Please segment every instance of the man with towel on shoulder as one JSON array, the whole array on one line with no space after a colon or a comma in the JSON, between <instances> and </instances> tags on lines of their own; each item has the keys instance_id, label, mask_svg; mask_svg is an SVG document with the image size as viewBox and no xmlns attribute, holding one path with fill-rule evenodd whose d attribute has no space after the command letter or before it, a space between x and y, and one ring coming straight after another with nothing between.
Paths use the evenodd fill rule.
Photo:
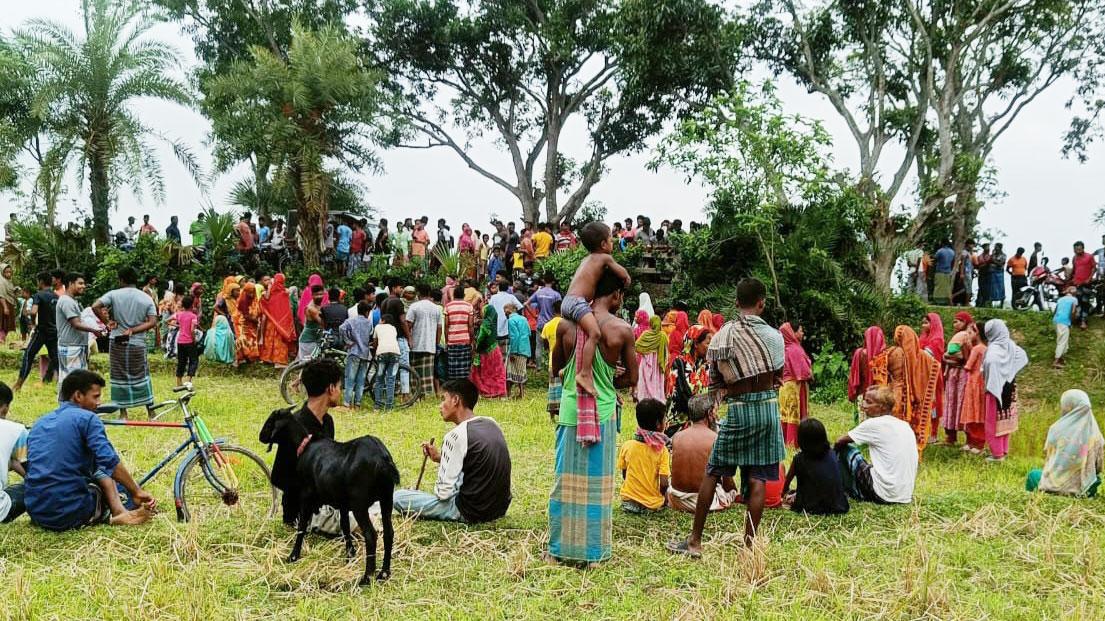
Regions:
<instances>
[{"instance_id":1,"label":"man with towel on shoulder","mask_svg":"<svg viewBox=\"0 0 1105 621\"><path fill-rule=\"evenodd\" d=\"M720 425L699 492L691 535L688 539L667 544L670 552L698 558L702 555L701 538L708 512L712 505L717 485L721 479L735 475L739 467L743 496L746 500L745 544L751 546L754 541L764 506L765 483L779 479L779 463L786 457L780 422L776 387L784 364L784 343L779 331L769 326L761 317L765 307L766 289L762 281L748 277L738 283L736 293L741 315L724 325L712 339L707 354L711 379L711 390L727 403L727 415Z\"/></svg>"}]
</instances>

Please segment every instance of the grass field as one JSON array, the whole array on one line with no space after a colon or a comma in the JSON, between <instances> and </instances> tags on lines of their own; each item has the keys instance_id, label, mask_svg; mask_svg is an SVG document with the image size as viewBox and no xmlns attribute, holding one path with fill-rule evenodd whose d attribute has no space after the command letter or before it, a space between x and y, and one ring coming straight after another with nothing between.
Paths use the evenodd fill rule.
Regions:
<instances>
[{"instance_id":1,"label":"grass field","mask_svg":"<svg viewBox=\"0 0 1105 621\"><path fill-rule=\"evenodd\" d=\"M545 565L541 560L546 532L546 498L551 485L553 436L540 391L533 390L524 402L482 402L477 411L496 418L504 429L514 460L513 501L508 517L488 526L475 527L398 521L392 580L384 585L357 588L363 557L346 564L339 542L312 537L299 564L284 564L293 534L275 518L180 524L172 516L169 472L150 487L166 510L147 526L130 529L101 527L58 535L37 529L24 518L0 528L0 619L324 619L369 618L517 619L522 618L761 619L1105 619L1105 499L1076 500L1022 492L1025 472L1038 464L1047 427L1057 416L1058 394L1070 387L1088 388L1100 410L1105 410L1102 376L1105 348L1099 323L1089 334L1075 333L1070 367L1065 375L1049 370L1051 329L1044 316L1018 315L1009 321L1016 337L1026 343L1034 364L1022 379L1022 429L1014 438L1011 459L995 466L951 448L933 447L926 452L912 506L854 504L848 516L812 518L772 509L765 513L762 546L750 553L741 547L742 508L709 518L704 560L696 562L670 556L662 544L689 529L690 516L668 512L648 519L615 512L613 559L598 569L585 571ZM222 374L200 376L195 404L214 432L262 453L256 432L269 411L280 405L274 376L257 372L241 377ZM413 485L421 460L418 443L446 432L433 403L425 402L411 411L382 414L370 411L336 413L339 439L374 433L385 441L400 467L404 485ZM109 429L113 441L132 471L143 472L180 441L176 430ZM54 388L28 386L14 403L12 418L29 423L52 406ZM847 430L852 414L847 405L812 408L834 436ZM158 395L168 395L170 370L161 366L154 375ZM14 380L14 355L4 354L0 379ZM623 439L632 435L632 410L622 428Z\"/></svg>"}]
</instances>

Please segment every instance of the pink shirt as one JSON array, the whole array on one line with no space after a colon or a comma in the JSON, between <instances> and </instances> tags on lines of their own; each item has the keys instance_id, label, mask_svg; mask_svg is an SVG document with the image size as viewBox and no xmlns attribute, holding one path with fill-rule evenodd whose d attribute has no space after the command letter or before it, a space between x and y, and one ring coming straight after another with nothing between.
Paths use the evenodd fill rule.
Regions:
<instances>
[{"instance_id":1,"label":"pink shirt","mask_svg":"<svg viewBox=\"0 0 1105 621\"><path fill-rule=\"evenodd\" d=\"M188 310L183 310L174 314L174 318L177 322L179 329L177 337L177 344L192 344L195 342L194 337L194 333L198 319L196 314Z\"/></svg>"}]
</instances>

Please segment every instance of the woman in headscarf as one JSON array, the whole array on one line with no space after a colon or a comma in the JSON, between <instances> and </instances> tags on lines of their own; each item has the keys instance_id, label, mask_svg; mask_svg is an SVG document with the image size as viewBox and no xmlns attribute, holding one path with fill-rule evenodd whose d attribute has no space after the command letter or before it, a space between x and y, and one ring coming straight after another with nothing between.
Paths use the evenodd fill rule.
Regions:
<instances>
[{"instance_id":1,"label":"woman in headscarf","mask_svg":"<svg viewBox=\"0 0 1105 621\"><path fill-rule=\"evenodd\" d=\"M638 310L643 310L651 317L656 315L656 313L649 293L643 291L639 296Z\"/></svg>"},{"instance_id":2,"label":"woman in headscarf","mask_svg":"<svg viewBox=\"0 0 1105 621\"><path fill-rule=\"evenodd\" d=\"M716 329L713 320L713 313L707 309L702 309L697 318L697 324L703 327L712 333L716 333Z\"/></svg>"},{"instance_id":3,"label":"woman in headscarf","mask_svg":"<svg viewBox=\"0 0 1105 621\"><path fill-rule=\"evenodd\" d=\"M467 278L477 278L477 242L472 229L468 223L462 223L462 232L458 238L457 249L460 260L460 273Z\"/></svg>"},{"instance_id":4,"label":"woman in headscarf","mask_svg":"<svg viewBox=\"0 0 1105 621\"><path fill-rule=\"evenodd\" d=\"M778 393L779 414L786 445L790 447L797 447L798 427L802 420L808 419L808 392L809 382L812 378L811 360L800 343L800 329L796 332L788 321L779 328L784 342L784 366L782 376L782 385Z\"/></svg>"},{"instance_id":5,"label":"woman in headscarf","mask_svg":"<svg viewBox=\"0 0 1105 621\"><path fill-rule=\"evenodd\" d=\"M920 349L937 361L939 365L936 393L930 428L929 442L935 443L938 424L943 414L944 389L943 372L943 357L946 350L945 337L941 317L936 313L927 313L921 324L922 329L918 342Z\"/></svg>"},{"instance_id":6,"label":"woman in headscarf","mask_svg":"<svg viewBox=\"0 0 1105 621\"><path fill-rule=\"evenodd\" d=\"M967 376L959 412L959 428L965 432L966 440L963 450L976 454L982 454L985 444L985 381L982 374L982 364L988 346L980 340L977 323L971 323L967 328L967 332L970 351L963 368Z\"/></svg>"},{"instance_id":7,"label":"woman in headscarf","mask_svg":"<svg viewBox=\"0 0 1105 621\"><path fill-rule=\"evenodd\" d=\"M289 293L285 288L286 276L282 273L277 273L273 278L269 287L262 296L259 304L262 315L260 321L260 332L262 336L259 354L261 361L275 365L278 369L287 366L292 345L297 341Z\"/></svg>"},{"instance_id":8,"label":"woman in headscarf","mask_svg":"<svg viewBox=\"0 0 1105 621\"><path fill-rule=\"evenodd\" d=\"M893 412L894 416L909 423L915 434L919 455L928 442L931 413L934 404L939 373L939 363L920 349L916 334L910 326L900 325L894 331L895 345L887 349L872 362L872 376L874 384L890 386L895 391L896 403Z\"/></svg>"},{"instance_id":9,"label":"woman in headscarf","mask_svg":"<svg viewBox=\"0 0 1105 621\"><path fill-rule=\"evenodd\" d=\"M498 314L494 306L488 304L483 307L483 319L478 329L474 346L476 356L470 376L471 381L476 385L481 396L486 398L503 397L507 396L506 372L502 352L498 346L497 334L498 324Z\"/></svg>"},{"instance_id":10,"label":"woman in headscarf","mask_svg":"<svg viewBox=\"0 0 1105 621\"><path fill-rule=\"evenodd\" d=\"M942 423L945 434L945 444L951 446L956 445L958 432L961 427L960 418L967 382L969 376L965 368L972 347L969 329L974 324L972 315L965 311L956 312L953 322L954 334L943 356L943 361L945 369Z\"/></svg>"},{"instance_id":11,"label":"woman in headscarf","mask_svg":"<svg viewBox=\"0 0 1105 621\"><path fill-rule=\"evenodd\" d=\"M1024 350L1012 341L1007 325L1001 319L993 319L986 322L983 336L988 346L981 366L986 388L985 405L985 427L986 441L990 451L989 461L1003 461L1008 452L1009 437L1018 428L1018 409L1016 389L1016 375L1028 364L1028 357Z\"/></svg>"},{"instance_id":12,"label":"woman in headscarf","mask_svg":"<svg viewBox=\"0 0 1105 621\"><path fill-rule=\"evenodd\" d=\"M858 406L859 399L873 383L871 369L871 364L885 349L885 338L882 328L878 326L871 326L866 329L864 336L864 346L858 348L853 352L848 383L848 399L856 405L853 416L854 424L858 424L860 413Z\"/></svg>"},{"instance_id":13,"label":"woman in headscarf","mask_svg":"<svg viewBox=\"0 0 1105 621\"><path fill-rule=\"evenodd\" d=\"M1068 390L1061 396L1060 407L1061 416L1049 429L1044 449L1045 459L1043 469L1035 469L1029 472L1025 488L1029 491L1039 490L1062 495L1094 497L1105 469L1105 439L1093 414L1089 396L1083 390Z\"/></svg>"},{"instance_id":14,"label":"woman in headscarf","mask_svg":"<svg viewBox=\"0 0 1105 621\"><path fill-rule=\"evenodd\" d=\"M714 333L716 334L722 327L725 323L725 317L720 313L713 313L713 319Z\"/></svg>"},{"instance_id":15,"label":"woman in headscarf","mask_svg":"<svg viewBox=\"0 0 1105 621\"><path fill-rule=\"evenodd\" d=\"M296 312L297 317L300 325L304 325L307 306L311 303L312 299L311 291L314 286L318 285L323 287L323 295L322 306L327 306L330 302L329 294L324 284L322 277L317 273L313 273L308 279L308 283L299 299Z\"/></svg>"},{"instance_id":16,"label":"woman in headscarf","mask_svg":"<svg viewBox=\"0 0 1105 621\"><path fill-rule=\"evenodd\" d=\"M202 296L204 288L201 282L193 282L190 288L190 295L192 296L193 302L191 310L197 316L197 322L200 322L202 318Z\"/></svg>"},{"instance_id":17,"label":"woman in headscarf","mask_svg":"<svg viewBox=\"0 0 1105 621\"><path fill-rule=\"evenodd\" d=\"M638 309L635 314L634 335L635 339L639 338L642 334L650 329L650 317L646 311L642 309ZM657 316L658 324L660 319Z\"/></svg>"},{"instance_id":18,"label":"woman in headscarf","mask_svg":"<svg viewBox=\"0 0 1105 621\"><path fill-rule=\"evenodd\" d=\"M668 345L666 336L661 329L660 318L654 315L649 320L649 329L638 335L635 345L636 351L639 357L638 374L635 395L638 402L647 399L654 399L661 402L666 402L665 385L665 373L667 366ZM639 316L643 312L638 310Z\"/></svg>"},{"instance_id":19,"label":"woman in headscarf","mask_svg":"<svg viewBox=\"0 0 1105 621\"><path fill-rule=\"evenodd\" d=\"M688 409L688 403L691 397L706 392L709 388L710 382L707 352L714 334L699 326L693 326L687 333L688 348L686 352L681 352L675 357L668 357L671 361L666 380L665 391L671 406L669 425L679 428L685 420Z\"/></svg>"},{"instance_id":20,"label":"woman in headscarf","mask_svg":"<svg viewBox=\"0 0 1105 621\"><path fill-rule=\"evenodd\" d=\"M674 328L669 335L669 358L673 359L683 353L684 349L684 339L690 329L689 319L686 312L681 310L676 310Z\"/></svg>"},{"instance_id":21,"label":"woman in headscarf","mask_svg":"<svg viewBox=\"0 0 1105 621\"><path fill-rule=\"evenodd\" d=\"M227 364L236 363L235 339L226 310L227 303L225 299L221 299L217 302L212 325L205 337L203 354L205 358L211 361Z\"/></svg>"},{"instance_id":22,"label":"woman in headscarf","mask_svg":"<svg viewBox=\"0 0 1105 621\"><path fill-rule=\"evenodd\" d=\"M7 264L0 264L0 344L6 341L7 334L16 330L17 324L18 310L20 306L16 293L16 287L12 280L13 276L13 268Z\"/></svg>"}]
</instances>

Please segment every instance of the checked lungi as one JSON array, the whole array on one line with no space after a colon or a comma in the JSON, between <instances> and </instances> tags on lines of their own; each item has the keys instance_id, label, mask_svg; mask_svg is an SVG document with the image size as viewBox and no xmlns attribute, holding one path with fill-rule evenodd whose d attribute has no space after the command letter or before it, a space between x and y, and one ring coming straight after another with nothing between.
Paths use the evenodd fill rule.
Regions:
<instances>
[{"instance_id":1,"label":"checked lungi","mask_svg":"<svg viewBox=\"0 0 1105 621\"><path fill-rule=\"evenodd\" d=\"M472 349L470 345L466 344L459 345L449 345L446 349L446 378L450 380L455 379L464 379L468 378L471 371L472 363Z\"/></svg>"},{"instance_id":2,"label":"checked lungi","mask_svg":"<svg viewBox=\"0 0 1105 621\"><path fill-rule=\"evenodd\" d=\"M525 355L511 353L509 356L507 364L507 379L508 383L519 384L525 384L527 380L527 367L528 359Z\"/></svg>"},{"instance_id":3,"label":"checked lungi","mask_svg":"<svg viewBox=\"0 0 1105 621\"><path fill-rule=\"evenodd\" d=\"M559 377L555 377L549 381L547 396L547 411L552 415L557 415L559 412L563 389L562 381Z\"/></svg>"},{"instance_id":4,"label":"checked lungi","mask_svg":"<svg viewBox=\"0 0 1105 621\"><path fill-rule=\"evenodd\" d=\"M66 377L75 370L88 369L89 359L89 348L86 346L74 346L58 345L58 370L57 383L60 397L61 385Z\"/></svg>"},{"instance_id":5,"label":"checked lungi","mask_svg":"<svg viewBox=\"0 0 1105 621\"><path fill-rule=\"evenodd\" d=\"M411 368L418 376L419 383L418 387L421 395L432 395L434 391L433 383L434 375L434 360L435 356L433 353L415 352L410 352L410 364Z\"/></svg>"},{"instance_id":6,"label":"checked lungi","mask_svg":"<svg viewBox=\"0 0 1105 621\"><path fill-rule=\"evenodd\" d=\"M549 502L549 554L557 559L586 562L598 562L610 559L612 547L612 514L615 485L614 471L617 439L616 423L612 419L600 425L600 442L586 447L577 442L575 426L561 425L557 426L554 485Z\"/></svg>"},{"instance_id":7,"label":"checked lungi","mask_svg":"<svg viewBox=\"0 0 1105 621\"><path fill-rule=\"evenodd\" d=\"M112 339L110 350L110 370L111 398L113 402L124 408L153 403L152 383L148 368L146 344L142 337L135 337L122 344Z\"/></svg>"},{"instance_id":8,"label":"checked lungi","mask_svg":"<svg viewBox=\"0 0 1105 621\"><path fill-rule=\"evenodd\" d=\"M777 464L785 458L785 450L779 416L778 398L774 390L745 394L725 400L728 406L726 417L719 423L718 435L709 458L708 467L724 468L745 466Z\"/></svg>"}]
</instances>

